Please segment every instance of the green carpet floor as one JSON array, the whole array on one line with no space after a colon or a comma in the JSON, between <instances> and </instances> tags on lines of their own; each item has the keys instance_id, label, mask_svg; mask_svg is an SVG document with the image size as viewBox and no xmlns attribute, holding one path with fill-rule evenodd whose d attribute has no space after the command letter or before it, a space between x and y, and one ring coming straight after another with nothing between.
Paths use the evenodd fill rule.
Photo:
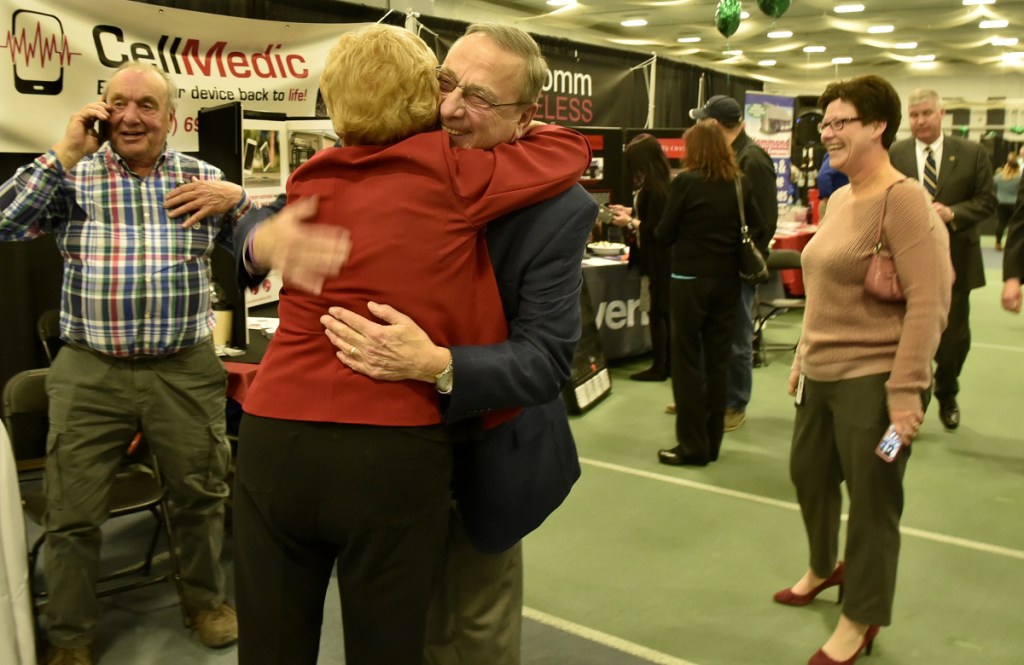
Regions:
<instances>
[{"instance_id":1,"label":"green carpet floor","mask_svg":"<svg viewBox=\"0 0 1024 665\"><path fill-rule=\"evenodd\" d=\"M647 662L683 665L767 665L803 663L828 637L840 613L832 589L807 608L788 608L771 602L772 593L795 582L808 566L805 538L788 473L788 457L794 408L785 388L792 352L774 351L768 366L755 369L753 397L745 426L726 435L719 461L703 469L666 467L657 463L656 450L674 445L673 417L663 411L672 398L669 383L633 383L627 376L649 364L643 357L612 366L613 393L589 412L572 420L584 474L565 504L526 541L526 616ZM1024 664L1024 441L1020 398L1024 365L1024 319L999 309L1000 273L989 270L989 286L972 295L973 346L961 379L962 427L955 433L944 432L934 408L930 409L908 467L902 548L893 625L882 630L868 664L897 664ZM769 343L791 343L799 335L799 312L790 312L768 326L765 337ZM542 643L525 640L524 663L569 663L545 655Z\"/></svg>"}]
</instances>

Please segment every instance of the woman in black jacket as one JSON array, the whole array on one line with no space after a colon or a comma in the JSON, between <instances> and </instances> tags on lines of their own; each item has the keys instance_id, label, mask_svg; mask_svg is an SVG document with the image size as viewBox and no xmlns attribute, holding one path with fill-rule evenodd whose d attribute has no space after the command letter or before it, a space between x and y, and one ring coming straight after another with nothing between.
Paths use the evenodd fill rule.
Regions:
<instances>
[{"instance_id":1,"label":"woman in black jacket","mask_svg":"<svg viewBox=\"0 0 1024 665\"><path fill-rule=\"evenodd\" d=\"M641 308L648 313L653 352L652 367L629 376L635 381L663 381L670 376L669 331L669 282L670 268L669 247L655 243L654 229L662 217L670 179L670 167L661 145L653 135L642 133L633 138L625 148L625 162L635 190L633 208L613 204L610 209L616 214L611 223L625 228L630 246L629 265L639 267L642 278Z\"/></svg>"},{"instance_id":2,"label":"woman in black jacket","mask_svg":"<svg viewBox=\"0 0 1024 665\"><path fill-rule=\"evenodd\" d=\"M703 466L718 458L724 431L727 379L733 331L741 284L738 273L741 238L740 207L744 210L751 237L758 246L763 245L764 224L752 197L751 185L742 175L723 133L712 123L698 123L684 134L687 152L684 170L670 184L664 215L654 232L655 241L671 246L670 298L671 302L671 360L673 391L677 407L675 448L659 450L659 461L665 464ZM737 182L743 193L738 201Z\"/></svg>"}]
</instances>

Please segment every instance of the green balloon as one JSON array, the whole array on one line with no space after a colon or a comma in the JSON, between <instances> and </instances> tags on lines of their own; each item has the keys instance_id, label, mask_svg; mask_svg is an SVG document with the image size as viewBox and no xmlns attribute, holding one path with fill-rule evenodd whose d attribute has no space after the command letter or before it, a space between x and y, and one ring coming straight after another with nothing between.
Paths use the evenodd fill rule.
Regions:
<instances>
[{"instance_id":1,"label":"green balloon","mask_svg":"<svg viewBox=\"0 0 1024 665\"><path fill-rule=\"evenodd\" d=\"M757 4L760 10L765 14L776 19L782 16L787 11L791 4L791 0L757 0Z\"/></svg>"},{"instance_id":2,"label":"green balloon","mask_svg":"<svg viewBox=\"0 0 1024 665\"><path fill-rule=\"evenodd\" d=\"M739 26L741 17L741 4L740 0L720 0L717 7L715 17L717 30L726 38L731 37L737 30Z\"/></svg>"}]
</instances>

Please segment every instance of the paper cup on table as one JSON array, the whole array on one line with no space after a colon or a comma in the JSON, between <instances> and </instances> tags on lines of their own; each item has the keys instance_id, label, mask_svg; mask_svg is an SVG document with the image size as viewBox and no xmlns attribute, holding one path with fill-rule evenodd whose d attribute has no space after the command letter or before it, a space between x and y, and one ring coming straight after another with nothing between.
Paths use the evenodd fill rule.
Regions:
<instances>
[{"instance_id":1,"label":"paper cup on table","mask_svg":"<svg viewBox=\"0 0 1024 665\"><path fill-rule=\"evenodd\" d=\"M214 310L215 320L213 332L213 337L215 346L220 347L224 347L228 345L231 335L233 310Z\"/></svg>"}]
</instances>

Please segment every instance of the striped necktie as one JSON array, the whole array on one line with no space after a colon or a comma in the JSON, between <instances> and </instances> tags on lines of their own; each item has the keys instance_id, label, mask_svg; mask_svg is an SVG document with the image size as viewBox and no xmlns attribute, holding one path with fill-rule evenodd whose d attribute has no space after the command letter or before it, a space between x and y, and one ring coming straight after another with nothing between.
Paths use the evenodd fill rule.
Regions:
<instances>
[{"instance_id":1,"label":"striped necktie","mask_svg":"<svg viewBox=\"0 0 1024 665\"><path fill-rule=\"evenodd\" d=\"M924 185L929 194L934 197L937 186L937 173L936 164L931 146L925 148L926 156L924 171Z\"/></svg>"}]
</instances>

